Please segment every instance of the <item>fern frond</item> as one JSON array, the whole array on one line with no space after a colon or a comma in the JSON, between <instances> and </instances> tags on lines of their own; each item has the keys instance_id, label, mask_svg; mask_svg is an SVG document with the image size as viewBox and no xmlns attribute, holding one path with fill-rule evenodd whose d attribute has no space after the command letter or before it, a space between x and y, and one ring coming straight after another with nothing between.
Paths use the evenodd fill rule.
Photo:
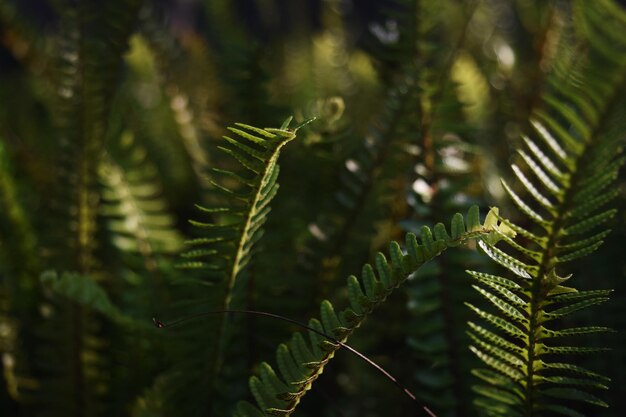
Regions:
<instances>
[{"instance_id":1,"label":"fern frond","mask_svg":"<svg viewBox=\"0 0 626 417\"><path fill-rule=\"evenodd\" d=\"M503 237L504 249L497 248L492 242L482 241L479 245L491 258L514 274L514 278L497 277L485 279L484 274L469 272L481 284L474 287L498 313L493 314L470 304L471 309L487 322L494 332L472 324L473 351L484 363L498 374L498 378L481 377L491 385L475 388L482 397L476 404L489 409L490 415L499 416L522 415L527 417L542 415L547 410L559 414L583 416L577 411L562 404L582 390L606 388L606 378L572 363L560 362L562 355L594 352L596 348L558 346L558 338L608 331L598 326L552 329L553 323L581 310L608 301L609 290L580 291L565 285L572 275L562 276L567 264L598 249L609 232L606 225L617 211L606 207L615 196L614 183L623 160L621 156L623 133L614 130L623 123L618 120L626 86L626 41L612 43L612 55L607 57L607 43L612 35L608 28L626 21L626 13L615 10L611 1L592 3L576 2L573 7L576 24L586 32L590 54L604 55L603 66L600 76L598 67L590 63L574 68L572 79L555 78L561 82L551 82L552 90L545 94L546 109L535 110L531 119L533 134L523 138L526 149L519 152L524 165L513 165L513 170L531 201L504 181L505 191L532 227L518 225L499 218L527 241L523 244L507 237ZM577 397L582 401L601 406L607 405L590 393L584 392ZM595 104L592 109L570 98L583 96ZM588 30L589 24L597 29L592 35Z\"/></svg>"},{"instance_id":2,"label":"fern frond","mask_svg":"<svg viewBox=\"0 0 626 417\"><path fill-rule=\"evenodd\" d=\"M410 134L406 133L408 120L413 120L409 116L417 105L418 94L415 86L416 71L413 67L401 71L402 75L389 90L377 117L370 125L362 141L344 160L337 175L337 184L333 191L332 200L309 227L310 235L300 259L301 274L315 274L308 280L310 285L325 279L332 282L341 268L345 270L346 265L336 265L330 259L347 253L357 234L359 224L370 212L372 208L387 204L387 198L372 198L377 192L376 186L389 176L386 168L391 167L398 172L398 166L408 161L403 160L397 164L398 156L403 158L407 155L402 148L410 145L412 138ZM315 298L319 300L327 297L328 285L323 285L310 289L318 293ZM387 189L382 191L386 197L391 194ZM407 162L406 171L411 166ZM351 255L343 258L351 259ZM324 266L318 270L319 264Z\"/></svg>"},{"instance_id":3,"label":"fern frond","mask_svg":"<svg viewBox=\"0 0 626 417\"><path fill-rule=\"evenodd\" d=\"M22 324L34 319L36 309L41 301L41 295L34 280L41 266L37 246L39 238L28 215L28 208L21 200L18 185L7 150L2 138L0 138L0 326L6 330L0 333L0 353L7 359L1 367L5 388L1 395L8 395L13 401L26 403L25 399L31 394L34 377L32 373L32 347L23 348L25 340L36 338L34 330Z\"/></svg>"},{"instance_id":4,"label":"fern frond","mask_svg":"<svg viewBox=\"0 0 626 417\"><path fill-rule=\"evenodd\" d=\"M100 198L97 181L97 168L103 150L109 114L125 49L137 17L140 0L122 0L102 3L90 1L63 3L59 8L61 34L57 42L53 89L59 98L52 111L59 129L55 148L58 164L55 168L56 190L53 200L57 222L48 229L51 242L46 242L50 248L53 268L76 271L76 279L94 279L99 266L98 257L97 219ZM62 347L62 359L53 364L43 354L39 365L46 376L41 385L41 400L46 411L69 416L78 415L93 415L107 391L107 363L95 331L99 324L77 303L59 300L43 323L41 332L49 338L49 343Z\"/></svg>"},{"instance_id":5,"label":"fern frond","mask_svg":"<svg viewBox=\"0 0 626 417\"><path fill-rule=\"evenodd\" d=\"M226 224L207 223L192 221L193 226L203 229L203 237L189 242L194 249L182 256L196 259L195 261L180 264L184 268L208 268L216 262L221 263L223 259L229 260L232 266L224 270L227 276L228 288L232 289L238 273L245 268L250 257L254 242L260 238L269 210L269 204L277 192L278 187L277 180L279 168L276 162L282 147L295 138L295 131L265 129L261 130L242 124L237 124L229 129L238 139L225 136L226 145L219 148L246 168L245 178L230 171L213 169L214 176L236 181L238 190L222 185L215 181L211 182L216 189L232 202L221 207L199 208L203 211L231 218ZM213 248L218 252L213 256L199 256L197 250L209 250Z\"/></svg>"},{"instance_id":6,"label":"fern frond","mask_svg":"<svg viewBox=\"0 0 626 417\"><path fill-rule=\"evenodd\" d=\"M111 146L108 153L102 158L98 172L100 182L103 186L100 216L105 220L112 244L122 253L138 254L143 260L144 265L149 272L156 272L159 255L178 253L182 245L182 238L174 228L174 220L168 211L167 203L163 200L161 187L156 178L156 168L147 161L147 152L136 143L131 132L123 132L116 146Z\"/></svg>"},{"instance_id":7,"label":"fern frond","mask_svg":"<svg viewBox=\"0 0 626 417\"><path fill-rule=\"evenodd\" d=\"M177 39L167 30L163 14L158 4L150 3L144 3L140 14L139 29L143 39L135 40L139 42L145 39L155 64L158 79L162 92L169 98L169 107L172 113L178 136L200 187L204 187L208 185L203 179L209 166L209 159L207 151L203 145L201 126L199 120L215 116L209 114L206 108L197 104L200 99L206 102L208 94L220 86L214 78L212 65L203 65L202 71L202 79L192 78L194 74L188 74L188 68L193 66L197 69L199 65L206 64L201 59L208 59L205 55L199 59L193 56L195 51L186 51ZM206 46L203 45L197 50L207 56Z\"/></svg>"},{"instance_id":8,"label":"fern frond","mask_svg":"<svg viewBox=\"0 0 626 417\"><path fill-rule=\"evenodd\" d=\"M338 313L329 301L322 301L320 308L321 320L311 319L308 325L344 342L381 303L413 273L424 264L440 254L448 248L460 245L472 239L496 239L495 235L499 228L494 213L489 214L484 224L479 221L478 206L472 206L465 219L459 213L452 219L451 235L443 224L436 225L434 234L427 226L421 229L419 243L415 234L411 233L406 234L405 251L394 241L389 245L390 261L381 253L377 253L374 265L365 263L360 280L354 276L349 277L347 282L349 306ZM309 343L305 342L303 337L299 332L294 334L289 345L281 345L277 351L278 372L273 371L271 367L263 362L261 366L260 377L253 376L250 380L250 388L261 410L252 411L249 404L243 403L238 406L235 416L239 417L265 415L291 415L302 398L322 372L341 345L323 339L317 334L309 331Z\"/></svg>"},{"instance_id":9,"label":"fern frond","mask_svg":"<svg viewBox=\"0 0 626 417\"><path fill-rule=\"evenodd\" d=\"M222 310L241 306L241 299L246 287L249 265L257 249L257 245L264 232L263 227L269 214L271 201L277 193L279 168L277 161L283 147L296 137L296 132L302 125L289 129L289 118L282 127L261 129L241 123L229 128L229 132L220 148L240 169L236 171L221 169L213 169L212 189L220 198L213 207L197 206L203 219L189 221L197 232L197 237L187 241L188 249L183 253L179 267L195 278L191 285L195 291L186 295L185 302L197 308L198 303ZM184 331L182 348L175 353L182 356L175 366L176 371L166 375L167 395L173 397L172 404L176 404L177 410L185 410L185 415L199 415L211 408L218 413L232 395L226 395L218 384L218 378L223 379L222 364L225 360L227 341L231 339L237 327L228 317L220 316L203 325L190 326ZM208 398L200 403L194 403L186 398ZM205 337L208 331L212 336L208 341Z\"/></svg>"},{"instance_id":10,"label":"fern frond","mask_svg":"<svg viewBox=\"0 0 626 417\"><path fill-rule=\"evenodd\" d=\"M68 234L73 237L68 243L73 250L73 264L85 272L94 265L95 236L98 199L96 184L98 162L103 148L110 108L123 55L138 12L139 1L131 0L100 5L89 2L65 8L62 14L61 25L64 31L58 42L59 55L56 70L55 88L58 95L58 103L54 111L59 128L61 163L59 200L69 200L71 205L70 211L78 218L73 219L70 213L68 222L72 225Z\"/></svg>"},{"instance_id":11,"label":"fern frond","mask_svg":"<svg viewBox=\"0 0 626 417\"><path fill-rule=\"evenodd\" d=\"M60 274L54 271L46 271L40 275L41 284L56 296L59 296L77 303L92 311L95 311L123 326L134 331L153 331L154 327L148 322L135 319L127 315L118 308L111 300L105 289L92 279L79 278L76 273L70 272L63 272Z\"/></svg>"}]
</instances>

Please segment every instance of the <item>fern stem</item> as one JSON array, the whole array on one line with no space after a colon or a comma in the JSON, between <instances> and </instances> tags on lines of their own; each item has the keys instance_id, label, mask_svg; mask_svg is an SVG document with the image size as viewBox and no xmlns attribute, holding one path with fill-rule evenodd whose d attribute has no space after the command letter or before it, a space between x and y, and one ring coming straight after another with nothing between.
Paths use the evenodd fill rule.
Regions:
<instances>
[{"instance_id":1,"label":"fern stem","mask_svg":"<svg viewBox=\"0 0 626 417\"><path fill-rule=\"evenodd\" d=\"M446 273L438 273L437 278L441 287L442 314L444 319L444 334L448 347L447 353L450 371L452 378L452 390L454 394L455 402L455 411L457 416L468 416L465 391L460 364L461 355L460 350L461 346L456 335L457 322L451 308L455 302L450 293L450 282ZM444 272L446 263L442 257L441 265Z\"/></svg>"},{"instance_id":2,"label":"fern stem","mask_svg":"<svg viewBox=\"0 0 626 417\"><path fill-rule=\"evenodd\" d=\"M534 369L533 365L535 360L537 359L535 349L537 341L536 339L537 317L539 311L541 311L541 301L545 296L545 294L541 294L541 285L540 280L533 280L530 304L531 308L529 321L528 346L526 350L528 353L528 357L526 363L526 369L527 371L525 385L524 387L526 391L525 400L525 411L527 416L529 417L533 416L535 407L534 374ZM541 277L544 275L537 275Z\"/></svg>"}]
</instances>

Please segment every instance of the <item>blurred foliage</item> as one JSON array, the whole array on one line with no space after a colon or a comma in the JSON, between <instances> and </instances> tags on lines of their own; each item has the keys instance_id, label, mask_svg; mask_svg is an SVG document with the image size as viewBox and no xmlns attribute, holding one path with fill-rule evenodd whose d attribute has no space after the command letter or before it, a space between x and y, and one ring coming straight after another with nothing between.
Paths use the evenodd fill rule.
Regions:
<instances>
[{"instance_id":1,"label":"blurred foliage","mask_svg":"<svg viewBox=\"0 0 626 417\"><path fill-rule=\"evenodd\" d=\"M437 416L615 416L626 408L625 242L626 237L625 180L619 156L626 140L626 11L614 0L383 0L236 0L143 1L139 0L0 0L0 416L259 416L262 408L298 405L294 416L367 416L424 414L391 383L338 344L310 332L305 343L297 325L252 315L195 315L228 308L271 312L301 322L322 314L309 325L358 349L390 372ZM611 302L560 320L557 327L608 326L618 331L607 335L586 334L576 346L604 351L602 355L547 356L546 362L574 364L611 378L609 390L591 395L587 389L598 381L551 380L558 388L516 379L512 356L469 333L468 321L479 323L468 302L489 326L488 313L509 321L504 301L543 315L544 282L571 275L577 290L616 289ZM456 214L474 206L499 208L504 224L487 219L489 237L436 257L445 248L463 240ZM530 353L543 330L529 319L527 341L497 345L528 360L516 369L532 380L536 365ZM409 233L420 234L419 249L430 255L420 259L407 247L391 246L390 262L376 254ZM465 270L499 273L484 251L509 268L505 281L474 280ZM519 268L537 272L527 288L518 285ZM153 316L166 323L193 317L171 328L154 328ZM452 239L434 225L452 220ZM569 239L570 226L585 233L579 241ZM587 233L601 223L613 233ZM509 224L519 232L515 241L502 225ZM267 364L277 357L277 379ZM546 401L551 395L564 400L556 406ZM582 308L605 300L591 297ZM505 233L496 240L491 226ZM312 379L296 381L301 372Z\"/></svg>"}]
</instances>

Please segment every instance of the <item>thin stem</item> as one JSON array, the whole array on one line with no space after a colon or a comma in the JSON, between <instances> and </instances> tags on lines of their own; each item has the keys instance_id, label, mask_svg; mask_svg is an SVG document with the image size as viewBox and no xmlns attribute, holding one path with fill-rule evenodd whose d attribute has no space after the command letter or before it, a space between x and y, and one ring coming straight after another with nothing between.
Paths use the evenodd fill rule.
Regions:
<instances>
[{"instance_id":1,"label":"thin stem","mask_svg":"<svg viewBox=\"0 0 626 417\"><path fill-rule=\"evenodd\" d=\"M166 324L155 318L152 319L157 328L171 328L192 320L209 315L216 314L221 314L234 313L245 314L268 317L281 320L293 324L310 331L346 349L360 358L380 372L403 392L407 396L414 402L430 417L437 417L427 406L419 404L417 398L410 390L399 383L397 379L393 376L381 366L354 348L325 333L318 330L298 321L290 318L268 312L249 310L233 310L228 309L222 310L209 311L188 316L168 324Z\"/></svg>"}]
</instances>

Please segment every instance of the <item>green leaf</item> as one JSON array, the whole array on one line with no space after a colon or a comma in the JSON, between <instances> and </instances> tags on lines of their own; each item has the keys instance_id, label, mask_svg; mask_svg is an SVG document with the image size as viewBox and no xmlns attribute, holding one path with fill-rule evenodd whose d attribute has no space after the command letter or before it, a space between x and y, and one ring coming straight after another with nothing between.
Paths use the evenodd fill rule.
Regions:
<instances>
[{"instance_id":1,"label":"green leaf","mask_svg":"<svg viewBox=\"0 0 626 417\"><path fill-rule=\"evenodd\" d=\"M472 322L468 322L468 325L478 334L485 339L494 344L498 346L519 354L524 354L525 352L523 348L480 326Z\"/></svg>"},{"instance_id":2,"label":"green leaf","mask_svg":"<svg viewBox=\"0 0 626 417\"><path fill-rule=\"evenodd\" d=\"M502 361L498 359L491 355L487 354L473 346L470 345L469 349L480 359L486 364L496 370L509 377L514 381L519 381L523 380L524 376L520 371L513 367L506 364Z\"/></svg>"},{"instance_id":3,"label":"green leaf","mask_svg":"<svg viewBox=\"0 0 626 417\"><path fill-rule=\"evenodd\" d=\"M456 213L453 217L451 221L451 238L454 239L459 239L460 236L465 233L465 226L463 217L460 213Z\"/></svg>"},{"instance_id":4,"label":"green leaf","mask_svg":"<svg viewBox=\"0 0 626 417\"><path fill-rule=\"evenodd\" d=\"M469 307L481 317L500 329L512 336L521 339L525 339L526 337L524 331L515 325L510 323L504 319L492 314L484 312L483 310L479 309L468 303L465 304Z\"/></svg>"},{"instance_id":5,"label":"green leaf","mask_svg":"<svg viewBox=\"0 0 626 417\"><path fill-rule=\"evenodd\" d=\"M570 235L581 234L586 232L606 222L612 218L617 214L617 209L611 209L597 215L588 218L572 226L567 227L564 231L565 235Z\"/></svg>"},{"instance_id":6,"label":"green leaf","mask_svg":"<svg viewBox=\"0 0 626 417\"><path fill-rule=\"evenodd\" d=\"M538 270L537 267L531 266L524 263L505 253L499 249L493 246L491 246L480 240L479 245L488 256L520 277L530 279L532 274L536 274Z\"/></svg>"},{"instance_id":7,"label":"green leaf","mask_svg":"<svg viewBox=\"0 0 626 417\"><path fill-rule=\"evenodd\" d=\"M532 140L525 136L521 136L530 151L537 159L546 170L555 178L561 181L566 178L566 174L562 172L552 160L543 152L539 146L535 144ZM561 187L557 187L555 186L556 190L554 191L558 193ZM548 186L549 189L553 187Z\"/></svg>"},{"instance_id":8,"label":"green leaf","mask_svg":"<svg viewBox=\"0 0 626 417\"><path fill-rule=\"evenodd\" d=\"M502 184L504 188L507 193L511 198L517 207L533 221L543 227L546 231L550 232L551 223L545 219L539 214L524 202L509 186L503 179Z\"/></svg>"},{"instance_id":9,"label":"green leaf","mask_svg":"<svg viewBox=\"0 0 626 417\"><path fill-rule=\"evenodd\" d=\"M584 368L577 365L570 364L564 363L556 363L545 363L544 366L547 369L555 369L562 370L577 374L582 375L589 378L596 379L606 382L610 382L610 378L604 376L588 370Z\"/></svg>"},{"instance_id":10,"label":"green leaf","mask_svg":"<svg viewBox=\"0 0 626 417\"><path fill-rule=\"evenodd\" d=\"M542 381L562 385L583 386L604 389L609 389L606 385L600 383L593 379L576 378L557 376L540 377Z\"/></svg>"},{"instance_id":11,"label":"green leaf","mask_svg":"<svg viewBox=\"0 0 626 417\"><path fill-rule=\"evenodd\" d=\"M551 404L544 406L545 409L560 414L570 417L584 417L586 416L581 413L579 413L579 412L568 407L567 407L560 405Z\"/></svg>"},{"instance_id":12,"label":"green leaf","mask_svg":"<svg viewBox=\"0 0 626 417\"><path fill-rule=\"evenodd\" d=\"M586 300L564 307L552 311L546 314L552 319L565 316L570 314L576 311L595 305L603 303L609 300L609 298L603 297L599 297Z\"/></svg>"},{"instance_id":13,"label":"green leaf","mask_svg":"<svg viewBox=\"0 0 626 417\"><path fill-rule=\"evenodd\" d=\"M609 407L606 403L595 396L584 391L572 388L549 388L541 391L544 395L547 395L556 398L574 401L580 401L599 406L604 407Z\"/></svg>"},{"instance_id":14,"label":"green leaf","mask_svg":"<svg viewBox=\"0 0 626 417\"><path fill-rule=\"evenodd\" d=\"M567 337L568 336L581 335L597 333L606 333L614 331L610 328L598 326L589 326L587 327L582 327L570 328L556 331L548 330L544 330L543 333L545 338Z\"/></svg>"},{"instance_id":15,"label":"green leaf","mask_svg":"<svg viewBox=\"0 0 626 417\"><path fill-rule=\"evenodd\" d=\"M516 308L504 301L485 290L479 287L474 285L473 288L486 298L489 302L495 306L502 312L507 316L512 319L522 323L527 323L526 317Z\"/></svg>"},{"instance_id":16,"label":"green leaf","mask_svg":"<svg viewBox=\"0 0 626 417\"><path fill-rule=\"evenodd\" d=\"M492 283L510 290L522 290L522 287L513 281L502 277L475 271L466 270L466 272L474 278L488 285L490 285L486 283Z\"/></svg>"},{"instance_id":17,"label":"green leaf","mask_svg":"<svg viewBox=\"0 0 626 417\"><path fill-rule=\"evenodd\" d=\"M517 396L507 391L500 389L490 387L482 386L475 386L471 388L479 394L501 402L506 404L515 405L521 404L522 400Z\"/></svg>"}]
</instances>

